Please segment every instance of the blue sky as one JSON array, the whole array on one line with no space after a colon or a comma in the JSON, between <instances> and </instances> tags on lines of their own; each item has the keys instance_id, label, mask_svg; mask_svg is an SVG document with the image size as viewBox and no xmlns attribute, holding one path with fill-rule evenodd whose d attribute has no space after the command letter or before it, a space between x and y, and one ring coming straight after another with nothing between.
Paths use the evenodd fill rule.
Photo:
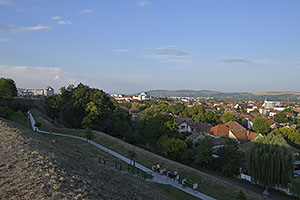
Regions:
<instances>
[{"instance_id":1,"label":"blue sky","mask_svg":"<svg viewBox=\"0 0 300 200\"><path fill-rule=\"evenodd\" d=\"M0 76L14 78L18 87L42 88L48 85L53 86L56 90L71 83L75 84L82 82L91 86L100 88L108 92L132 93L154 89L206 89L222 91L300 91L300 0L137 0L0 0Z\"/></svg>"}]
</instances>

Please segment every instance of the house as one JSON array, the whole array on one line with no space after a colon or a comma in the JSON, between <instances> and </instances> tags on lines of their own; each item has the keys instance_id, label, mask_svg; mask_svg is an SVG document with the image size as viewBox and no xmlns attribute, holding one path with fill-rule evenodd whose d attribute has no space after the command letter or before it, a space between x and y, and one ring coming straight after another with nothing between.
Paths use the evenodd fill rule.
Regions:
<instances>
[{"instance_id":1,"label":"house","mask_svg":"<svg viewBox=\"0 0 300 200\"><path fill-rule=\"evenodd\" d=\"M178 125L178 131L181 133L187 132L192 133L207 133L211 127L211 125L207 123L200 122L196 122L186 117L182 116L177 116L176 121Z\"/></svg>"},{"instance_id":2,"label":"house","mask_svg":"<svg viewBox=\"0 0 300 200\"><path fill-rule=\"evenodd\" d=\"M21 96L46 96L46 97L50 96L54 94L54 89L50 86L48 86L44 89L20 89L19 87L18 91L18 95Z\"/></svg>"},{"instance_id":3,"label":"house","mask_svg":"<svg viewBox=\"0 0 300 200\"><path fill-rule=\"evenodd\" d=\"M234 122L230 121L229 123L223 124L218 125L211 128L208 133L213 137L218 138L223 135L225 135L242 143L246 142L250 140L254 140L259 134L256 133L248 130L241 125L237 122Z\"/></svg>"},{"instance_id":4,"label":"house","mask_svg":"<svg viewBox=\"0 0 300 200\"><path fill-rule=\"evenodd\" d=\"M205 138L205 135L201 133L196 132L194 133L193 133L186 138L186 142L187 141L189 140L192 141L194 148L196 144L199 140L201 140Z\"/></svg>"},{"instance_id":5,"label":"house","mask_svg":"<svg viewBox=\"0 0 300 200\"><path fill-rule=\"evenodd\" d=\"M272 117L273 117L279 112L276 110L270 110L269 112L269 116Z\"/></svg>"},{"instance_id":6,"label":"house","mask_svg":"<svg viewBox=\"0 0 300 200\"><path fill-rule=\"evenodd\" d=\"M259 137L263 137L263 135L262 134L247 130L246 135L247 135L247 139L250 141L254 141L255 139Z\"/></svg>"},{"instance_id":7,"label":"house","mask_svg":"<svg viewBox=\"0 0 300 200\"><path fill-rule=\"evenodd\" d=\"M255 109L259 109L258 108L257 106L250 106L246 109L247 113L249 113L255 110Z\"/></svg>"},{"instance_id":8,"label":"house","mask_svg":"<svg viewBox=\"0 0 300 200\"><path fill-rule=\"evenodd\" d=\"M208 133L212 136L215 137L221 137L219 136L227 135L228 137L229 133L229 129L226 125L222 124L218 125L217 125L211 128L210 129Z\"/></svg>"},{"instance_id":9,"label":"house","mask_svg":"<svg viewBox=\"0 0 300 200\"><path fill-rule=\"evenodd\" d=\"M54 90L51 86L47 86L43 91L43 95L47 97L53 95L54 95Z\"/></svg>"},{"instance_id":10,"label":"house","mask_svg":"<svg viewBox=\"0 0 300 200\"><path fill-rule=\"evenodd\" d=\"M232 138L238 140L240 142L244 142L248 141L247 134L247 130L241 125L239 123L230 121L231 122L229 122L225 124L229 129L229 138Z\"/></svg>"},{"instance_id":11,"label":"house","mask_svg":"<svg viewBox=\"0 0 300 200\"><path fill-rule=\"evenodd\" d=\"M180 133L191 132L192 132L192 130L190 126L192 120L186 117L183 117L181 116L176 118L176 122L178 125L178 130Z\"/></svg>"},{"instance_id":12,"label":"house","mask_svg":"<svg viewBox=\"0 0 300 200\"><path fill-rule=\"evenodd\" d=\"M249 128L247 129L252 129L253 125L252 119L253 121L254 117L250 114L241 113L240 116L241 117L245 118L246 122L245 127Z\"/></svg>"},{"instance_id":13,"label":"house","mask_svg":"<svg viewBox=\"0 0 300 200\"><path fill-rule=\"evenodd\" d=\"M151 96L146 92L143 92L139 94L139 95L131 97L135 100L141 100L139 101L146 100L151 100Z\"/></svg>"}]
</instances>

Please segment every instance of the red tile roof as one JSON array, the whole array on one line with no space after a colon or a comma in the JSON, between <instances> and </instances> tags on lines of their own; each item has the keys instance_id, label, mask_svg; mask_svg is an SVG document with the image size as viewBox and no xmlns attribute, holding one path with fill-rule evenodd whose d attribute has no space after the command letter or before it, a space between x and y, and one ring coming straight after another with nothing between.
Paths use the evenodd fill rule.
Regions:
<instances>
[{"instance_id":1,"label":"red tile roof","mask_svg":"<svg viewBox=\"0 0 300 200\"><path fill-rule=\"evenodd\" d=\"M247 137L246 129L241 125L239 123L230 121L231 122L229 122L225 124L230 130L239 141L246 141L248 140Z\"/></svg>"},{"instance_id":2,"label":"red tile roof","mask_svg":"<svg viewBox=\"0 0 300 200\"><path fill-rule=\"evenodd\" d=\"M229 129L226 125L223 124L217 125L211 128L210 127L209 134L217 136L228 135L229 135Z\"/></svg>"},{"instance_id":3,"label":"red tile roof","mask_svg":"<svg viewBox=\"0 0 300 200\"><path fill-rule=\"evenodd\" d=\"M258 133L250 131L247 131L247 134L246 132L248 140L253 141L258 135Z\"/></svg>"}]
</instances>

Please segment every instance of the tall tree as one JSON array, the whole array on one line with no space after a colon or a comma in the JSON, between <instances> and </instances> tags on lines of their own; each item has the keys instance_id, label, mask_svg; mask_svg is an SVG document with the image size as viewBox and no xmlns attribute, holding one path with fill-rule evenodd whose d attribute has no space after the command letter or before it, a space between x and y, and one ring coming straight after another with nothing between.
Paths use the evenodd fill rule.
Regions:
<instances>
[{"instance_id":1,"label":"tall tree","mask_svg":"<svg viewBox=\"0 0 300 200\"><path fill-rule=\"evenodd\" d=\"M300 148L300 135L299 131L292 128L286 127L282 128L280 128L279 131L289 143L297 148Z\"/></svg>"},{"instance_id":2,"label":"tall tree","mask_svg":"<svg viewBox=\"0 0 300 200\"><path fill-rule=\"evenodd\" d=\"M0 78L0 102L4 100L13 100L11 99L15 96L17 96L17 92L16 85L14 81L14 80L6 78Z\"/></svg>"},{"instance_id":3,"label":"tall tree","mask_svg":"<svg viewBox=\"0 0 300 200\"><path fill-rule=\"evenodd\" d=\"M288 122L288 118L286 114L283 112L278 112L278 113L274 115L274 121L276 121L278 123L284 123Z\"/></svg>"},{"instance_id":4,"label":"tall tree","mask_svg":"<svg viewBox=\"0 0 300 200\"><path fill-rule=\"evenodd\" d=\"M213 162L213 164L215 168L220 170L221 172L222 173L228 176L238 175L240 173L239 168L240 164L241 164L243 159L243 155L241 151L238 150L238 146L237 144L233 142L234 143L229 143L218 149L216 153L219 157L215 158Z\"/></svg>"},{"instance_id":5,"label":"tall tree","mask_svg":"<svg viewBox=\"0 0 300 200\"><path fill-rule=\"evenodd\" d=\"M198 105L190 107L186 108L183 112L183 115L189 118L192 118L197 115L205 112L205 110L203 106L201 105Z\"/></svg>"},{"instance_id":6,"label":"tall tree","mask_svg":"<svg viewBox=\"0 0 300 200\"><path fill-rule=\"evenodd\" d=\"M294 158L287 144L282 135L272 132L266 136L257 140L254 144L247 152L247 163L250 175L251 175L253 182L260 184L264 186L271 187L278 186L287 187L293 176L293 170Z\"/></svg>"},{"instance_id":7,"label":"tall tree","mask_svg":"<svg viewBox=\"0 0 300 200\"><path fill-rule=\"evenodd\" d=\"M197 152L195 158L195 164L199 165L203 167L205 167L210 164L213 158L212 156L213 154L213 144L210 138L206 137L205 139L199 141L199 143L197 145Z\"/></svg>"},{"instance_id":8,"label":"tall tree","mask_svg":"<svg viewBox=\"0 0 300 200\"><path fill-rule=\"evenodd\" d=\"M46 98L46 100L44 104L44 109L45 107L48 116L52 119L52 123L54 123L54 120L59 118L59 110L60 96L56 94L54 95L52 95Z\"/></svg>"},{"instance_id":9,"label":"tall tree","mask_svg":"<svg viewBox=\"0 0 300 200\"><path fill-rule=\"evenodd\" d=\"M157 145L162 151L163 152L170 157L174 159L178 159L180 155L180 153L184 153L182 152L187 148L187 144L182 140L171 137L165 136L163 136L158 140L158 144Z\"/></svg>"},{"instance_id":10,"label":"tall tree","mask_svg":"<svg viewBox=\"0 0 300 200\"><path fill-rule=\"evenodd\" d=\"M158 140L160 137L164 136L173 137L177 137L178 135L178 126L176 122L175 118L171 117L172 116L158 114L150 118L144 122L145 126L144 127L144 133L146 138L147 138L150 143L155 144Z\"/></svg>"},{"instance_id":11,"label":"tall tree","mask_svg":"<svg viewBox=\"0 0 300 200\"><path fill-rule=\"evenodd\" d=\"M265 134L265 135L270 132L271 128L270 127L271 123L268 120L263 118L264 117L259 116L257 117L253 120L253 130L259 133Z\"/></svg>"},{"instance_id":12,"label":"tall tree","mask_svg":"<svg viewBox=\"0 0 300 200\"><path fill-rule=\"evenodd\" d=\"M222 115L220 119L223 124L224 124L230 121L237 121L237 117L233 114L231 113L226 113Z\"/></svg>"}]
</instances>

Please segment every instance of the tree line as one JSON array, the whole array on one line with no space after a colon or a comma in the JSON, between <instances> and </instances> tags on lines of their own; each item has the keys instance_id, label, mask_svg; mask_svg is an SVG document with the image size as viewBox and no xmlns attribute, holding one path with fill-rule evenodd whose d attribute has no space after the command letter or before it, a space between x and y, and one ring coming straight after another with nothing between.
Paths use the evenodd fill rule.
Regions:
<instances>
[{"instance_id":1,"label":"tree line","mask_svg":"<svg viewBox=\"0 0 300 200\"><path fill-rule=\"evenodd\" d=\"M13 97L17 96L17 89L14 80L7 78L0 78L0 117L2 117L6 119L10 119L12 114L20 110L21 111L25 114L27 110L27 106L26 106L15 101L14 101Z\"/></svg>"}]
</instances>

